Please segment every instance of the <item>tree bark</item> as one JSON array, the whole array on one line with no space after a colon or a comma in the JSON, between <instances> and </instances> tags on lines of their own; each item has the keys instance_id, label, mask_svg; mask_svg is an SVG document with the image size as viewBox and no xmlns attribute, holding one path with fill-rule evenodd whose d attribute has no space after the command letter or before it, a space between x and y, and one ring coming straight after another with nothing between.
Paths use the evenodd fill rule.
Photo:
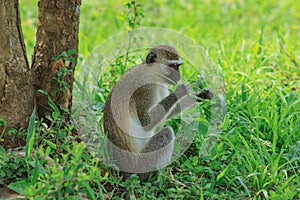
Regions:
<instances>
[{"instance_id":1,"label":"tree bark","mask_svg":"<svg viewBox=\"0 0 300 200\"><path fill-rule=\"evenodd\" d=\"M48 103L48 96L41 93L36 93L37 90L42 90L47 92L58 107L62 106L66 108L71 112L72 92L74 76L75 63L61 59L56 61L54 57L65 51L67 52L72 49L78 51L78 45L79 17L81 0L38 0L38 21L36 37L36 44L34 50L31 69L29 66L26 54L26 50L21 28L18 0L3 1L0 1L0 118L7 122L7 128L2 139L1 136L4 128L0 125L0 145L9 148L19 146L24 144L25 138L18 138L7 135L8 128L27 128L29 119L35 105L39 117L44 117L45 112L52 111ZM62 69L69 69L68 72L63 73L62 80L66 85L62 86L55 79ZM77 59L77 54L72 55L75 62ZM70 115L66 114L67 121Z\"/></svg>"},{"instance_id":2,"label":"tree bark","mask_svg":"<svg viewBox=\"0 0 300 200\"><path fill-rule=\"evenodd\" d=\"M78 50L79 17L81 0L39 0L38 5L38 23L36 37L36 44L34 49L33 58L32 69L35 75L34 84L36 90L43 90L48 93L58 107L62 106L66 108L71 112L72 100L72 92L74 76L75 63L69 62L65 62L62 60L54 60L55 56L59 55L64 51L68 51L72 49ZM48 99L47 95L38 92L35 96L37 111L39 117L44 117L45 112L51 112L51 108L48 104ZM61 68L71 68L71 73L64 73L63 81L67 84L67 89L62 90L57 80L54 79ZM71 56L76 60L78 55L77 53ZM70 118L67 114L66 119Z\"/></svg>"},{"instance_id":3,"label":"tree bark","mask_svg":"<svg viewBox=\"0 0 300 200\"><path fill-rule=\"evenodd\" d=\"M25 46L22 33L20 21L19 7L18 0L12 0L8 1L0 1L0 68L0 118L1 118L7 121L7 127L14 128L26 127L28 123L28 120L33 109L34 102L33 101L33 95L34 91L32 86L29 66L26 54ZM0 138L0 145L5 144L4 146L9 147L17 146L22 143L23 139L19 140L18 138L12 138L6 134L4 134L3 138ZM2 132L4 127L0 127L0 135Z\"/></svg>"}]
</instances>

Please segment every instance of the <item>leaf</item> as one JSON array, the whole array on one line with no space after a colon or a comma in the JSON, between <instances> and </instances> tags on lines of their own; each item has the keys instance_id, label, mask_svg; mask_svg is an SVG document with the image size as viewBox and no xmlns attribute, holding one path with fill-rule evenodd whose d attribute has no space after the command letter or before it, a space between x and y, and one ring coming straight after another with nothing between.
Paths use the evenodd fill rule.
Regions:
<instances>
[{"instance_id":1,"label":"leaf","mask_svg":"<svg viewBox=\"0 0 300 200\"><path fill-rule=\"evenodd\" d=\"M91 199L96 200L96 198L93 190L88 183L84 181L84 182L81 183L84 185L84 186L86 190L87 194L90 200Z\"/></svg>"},{"instance_id":2,"label":"leaf","mask_svg":"<svg viewBox=\"0 0 300 200\"><path fill-rule=\"evenodd\" d=\"M17 130L13 128L11 128L9 129L7 134L11 136L12 136L17 134Z\"/></svg>"},{"instance_id":3,"label":"leaf","mask_svg":"<svg viewBox=\"0 0 300 200\"><path fill-rule=\"evenodd\" d=\"M49 105L53 110L55 114L55 116L59 116L60 114L60 110L59 109L54 102L50 97L48 94L48 101Z\"/></svg>"},{"instance_id":4,"label":"leaf","mask_svg":"<svg viewBox=\"0 0 300 200\"><path fill-rule=\"evenodd\" d=\"M241 85L242 99L244 101L246 101L247 97L245 86L244 82L242 82Z\"/></svg>"},{"instance_id":5,"label":"leaf","mask_svg":"<svg viewBox=\"0 0 300 200\"><path fill-rule=\"evenodd\" d=\"M53 59L58 60L63 57L66 57L67 56L67 52L63 51L62 53L54 57L56 58Z\"/></svg>"},{"instance_id":6,"label":"leaf","mask_svg":"<svg viewBox=\"0 0 300 200\"><path fill-rule=\"evenodd\" d=\"M62 57L64 56L60 55L62 54L55 56L54 60L58 60Z\"/></svg>"},{"instance_id":7,"label":"leaf","mask_svg":"<svg viewBox=\"0 0 300 200\"><path fill-rule=\"evenodd\" d=\"M75 64L76 64L76 62L75 58L71 57L67 57L69 58L65 58L65 60L69 61Z\"/></svg>"},{"instance_id":8,"label":"leaf","mask_svg":"<svg viewBox=\"0 0 300 200\"><path fill-rule=\"evenodd\" d=\"M45 91L43 90L42 90L37 90L37 92L47 95L49 94Z\"/></svg>"},{"instance_id":9,"label":"leaf","mask_svg":"<svg viewBox=\"0 0 300 200\"><path fill-rule=\"evenodd\" d=\"M56 144L55 144L52 142L48 140L45 140L49 146L50 148L51 146L51 148L56 150Z\"/></svg>"},{"instance_id":10,"label":"leaf","mask_svg":"<svg viewBox=\"0 0 300 200\"><path fill-rule=\"evenodd\" d=\"M9 188L14 191L24 196L29 196L33 195L34 190L33 189L31 185L30 186L26 180L20 180L22 181L14 182L9 184L8 187Z\"/></svg>"},{"instance_id":11,"label":"leaf","mask_svg":"<svg viewBox=\"0 0 300 200\"><path fill-rule=\"evenodd\" d=\"M46 91L42 90L37 90L37 92L39 92L48 96L48 101L49 105L53 110L54 111L53 115L55 120L60 116L60 111L59 109L49 95Z\"/></svg>"},{"instance_id":12,"label":"leaf","mask_svg":"<svg viewBox=\"0 0 300 200\"><path fill-rule=\"evenodd\" d=\"M238 180L244 188L246 191L249 197L251 197L251 193L249 188L248 187L240 177L236 176L236 180L237 178Z\"/></svg>"},{"instance_id":13,"label":"leaf","mask_svg":"<svg viewBox=\"0 0 300 200\"><path fill-rule=\"evenodd\" d=\"M231 168L231 162L228 166L227 164L227 167L218 175L216 180L219 181L221 178L222 180L222 178L226 173L229 168Z\"/></svg>"},{"instance_id":14,"label":"leaf","mask_svg":"<svg viewBox=\"0 0 300 200\"><path fill-rule=\"evenodd\" d=\"M0 145L0 163L3 163L4 161L5 156L6 158L6 151L3 146Z\"/></svg>"},{"instance_id":15,"label":"leaf","mask_svg":"<svg viewBox=\"0 0 300 200\"><path fill-rule=\"evenodd\" d=\"M35 161L32 161L28 163L33 167L41 174L46 174L46 170L44 168L41 164L39 160L36 158Z\"/></svg>"},{"instance_id":16,"label":"leaf","mask_svg":"<svg viewBox=\"0 0 300 200\"><path fill-rule=\"evenodd\" d=\"M35 109L34 109L31 115L29 123L28 131L26 141L26 159L28 160L31 155L33 147L34 141L35 125L35 121L36 117L35 113Z\"/></svg>"},{"instance_id":17,"label":"leaf","mask_svg":"<svg viewBox=\"0 0 300 200\"><path fill-rule=\"evenodd\" d=\"M299 152L300 154L300 141L297 141L295 145L291 146L289 153L289 156L290 154L292 160L295 159L299 158L298 157Z\"/></svg>"},{"instance_id":18,"label":"leaf","mask_svg":"<svg viewBox=\"0 0 300 200\"><path fill-rule=\"evenodd\" d=\"M98 193L98 195L100 198L100 200L105 200L104 194L103 193L101 188Z\"/></svg>"},{"instance_id":19,"label":"leaf","mask_svg":"<svg viewBox=\"0 0 300 200\"><path fill-rule=\"evenodd\" d=\"M39 171L38 164L39 160L38 162L38 157L36 154L35 159L36 160L29 163L34 167L34 171L33 169L32 174L31 183L36 183L38 179L39 175Z\"/></svg>"},{"instance_id":20,"label":"leaf","mask_svg":"<svg viewBox=\"0 0 300 200\"><path fill-rule=\"evenodd\" d=\"M77 50L76 49L72 49L68 51L67 55L69 56L73 54L76 54L77 52Z\"/></svg>"},{"instance_id":21,"label":"leaf","mask_svg":"<svg viewBox=\"0 0 300 200\"><path fill-rule=\"evenodd\" d=\"M5 132L7 125L7 121L5 121L5 120L0 118L0 127L4 126L3 127L3 130L1 134L0 135L0 139L1 139Z\"/></svg>"},{"instance_id":22,"label":"leaf","mask_svg":"<svg viewBox=\"0 0 300 200\"><path fill-rule=\"evenodd\" d=\"M61 54L61 56L66 57L68 56L67 52L65 51L64 50Z\"/></svg>"}]
</instances>

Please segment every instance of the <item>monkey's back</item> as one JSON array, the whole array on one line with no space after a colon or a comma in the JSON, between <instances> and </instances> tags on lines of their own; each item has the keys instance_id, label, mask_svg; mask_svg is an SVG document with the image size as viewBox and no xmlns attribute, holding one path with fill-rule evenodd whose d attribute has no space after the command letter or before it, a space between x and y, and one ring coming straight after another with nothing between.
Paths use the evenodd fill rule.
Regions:
<instances>
[{"instance_id":1,"label":"monkey's back","mask_svg":"<svg viewBox=\"0 0 300 200\"><path fill-rule=\"evenodd\" d=\"M107 99L104 109L104 130L108 137L108 138L113 144L122 149L133 152L139 152L148 141L148 139L154 134L154 130L145 132L143 128L150 124L149 110L163 98L168 95L168 88L162 83L164 83L160 77L152 71L151 66L145 66L144 70L149 70L149 74L156 77L150 83L145 80L145 73L136 73L135 69L141 66L135 66L128 70L121 78L113 88ZM120 104L117 109L112 103L113 101L112 97L120 101L124 101L123 105ZM134 78L134 82L140 84L140 87L132 86L133 84L128 83L126 84L127 80L131 80ZM135 87L133 92L121 92L124 90L132 89L129 87ZM159 68L157 73L163 74ZM128 104L126 105L127 100L128 100ZM123 127L128 125L128 127Z\"/></svg>"}]
</instances>

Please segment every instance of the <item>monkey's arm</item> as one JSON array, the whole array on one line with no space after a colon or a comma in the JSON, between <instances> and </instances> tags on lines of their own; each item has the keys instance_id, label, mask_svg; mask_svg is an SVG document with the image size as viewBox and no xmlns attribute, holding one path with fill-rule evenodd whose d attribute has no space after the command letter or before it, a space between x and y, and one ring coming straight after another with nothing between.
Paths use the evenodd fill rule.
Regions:
<instances>
[{"instance_id":1,"label":"monkey's arm","mask_svg":"<svg viewBox=\"0 0 300 200\"><path fill-rule=\"evenodd\" d=\"M184 111L185 110L189 109L191 107L196 103L197 103L197 97L194 95L187 95L181 99L175 106L171 111L167 117L167 119L171 118Z\"/></svg>"},{"instance_id":2,"label":"monkey's arm","mask_svg":"<svg viewBox=\"0 0 300 200\"><path fill-rule=\"evenodd\" d=\"M205 99L211 100L214 96L214 94L211 89L208 89L206 88L204 89L198 93L195 93L189 94L185 96L181 99L180 100L172 110L170 114L168 115L167 119L171 118L180 113L188 109L198 102L202 102Z\"/></svg>"},{"instance_id":3,"label":"monkey's arm","mask_svg":"<svg viewBox=\"0 0 300 200\"><path fill-rule=\"evenodd\" d=\"M145 127L144 128L146 131L151 130L156 127L163 122L163 120L167 118L167 117L170 113L178 101L183 97L189 93L190 87L188 84L184 83L179 86L178 87L175 91L163 99L157 104L154 107L150 109L149 113L150 123Z\"/></svg>"}]
</instances>

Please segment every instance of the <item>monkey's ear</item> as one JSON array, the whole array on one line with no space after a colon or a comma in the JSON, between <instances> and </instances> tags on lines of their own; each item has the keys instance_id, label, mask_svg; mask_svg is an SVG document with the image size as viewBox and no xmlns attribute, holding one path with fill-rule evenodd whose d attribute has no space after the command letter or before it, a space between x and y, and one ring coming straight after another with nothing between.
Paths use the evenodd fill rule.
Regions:
<instances>
[{"instance_id":1,"label":"monkey's ear","mask_svg":"<svg viewBox=\"0 0 300 200\"><path fill-rule=\"evenodd\" d=\"M156 62L157 55L155 54L157 53L151 52L147 55L146 59L146 63L148 64Z\"/></svg>"}]
</instances>

